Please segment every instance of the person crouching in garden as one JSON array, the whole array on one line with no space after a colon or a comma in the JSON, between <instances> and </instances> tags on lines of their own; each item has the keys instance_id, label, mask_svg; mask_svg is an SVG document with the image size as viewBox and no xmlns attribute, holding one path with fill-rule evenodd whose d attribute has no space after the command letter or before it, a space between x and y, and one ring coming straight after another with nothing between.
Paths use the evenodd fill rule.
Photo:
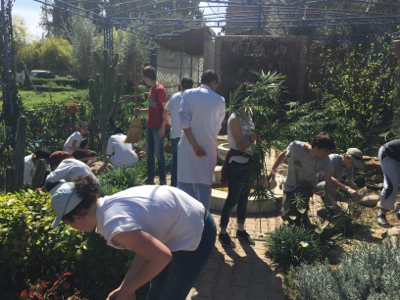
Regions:
<instances>
[{"instance_id":1,"label":"person crouching in garden","mask_svg":"<svg viewBox=\"0 0 400 300\"><path fill-rule=\"evenodd\" d=\"M138 288L150 281L150 288L146 299L153 300L184 300L192 287L211 254L216 238L216 227L212 215L206 210L202 204L184 192L174 187L166 186L140 186L131 188L103 198L98 198L100 186L91 176L84 176L80 175L75 178L73 183L63 183L52 196L51 205L56 217L52 225L53 229L62 221L73 228L81 231L90 232L96 228L96 232L104 237L109 246L119 249L128 249L136 253L130 268L120 286L108 295L108 300L119 299L136 299L135 292Z\"/></svg>"},{"instance_id":2,"label":"person crouching in garden","mask_svg":"<svg viewBox=\"0 0 400 300\"><path fill-rule=\"evenodd\" d=\"M246 85L242 85L239 89L234 100L234 112L229 116L227 131L230 149L226 156L222 171L222 182L228 181L228 195L223 207L220 224L221 230L219 237L220 242L225 246L235 247L234 243L229 236L226 229L229 221L229 214L236 204L237 206L237 221L238 227L236 236L240 241L254 245L255 243L244 229L244 225L246 217L248 199L250 192L251 183L250 179L252 159L251 145L258 137L257 133L253 133L254 125L251 116L241 105L242 99L246 98Z\"/></svg>"},{"instance_id":3,"label":"person crouching in garden","mask_svg":"<svg viewBox=\"0 0 400 300\"><path fill-rule=\"evenodd\" d=\"M84 135L88 133L89 129L89 124L86 122L80 122L79 129L70 136L65 143L63 150L72 154L74 158L83 162L86 162L92 159L96 156L96 152L89 150L89 142L88 138L83 138Z\"/></svg>"},{"instance_id":4,"label":"person crouching in garden","mask_svg":"<svg viewBox=\"0 0 400 300\"><path fill-rule=\"evenodd\" d=\"M357 190L357 187L354 181L354 168L364 169L363 160L363 155L360 149L354 148L348 148L345 154L330 154L329 157L332 165L333 171L331 178L332 178L332 185L328 191L331 195L331 196L335 197L335 189L338 189L344 192L348 196L353 198L358 203L360 196ZM315 191L323 191L328 188L325 181L325 174L322 172L318 172L318 184Z\"/></svg>"},{"instance_id":5,"label":"person crouching in garden","mask_svg":"<svg viewBox=\"0 0 400 300\"><path fill-rule=\"evenodd\" d=\"M115 134L110 137L108 141L107 150L107 154L109 157L109 159L114 168L119 168L124 166L127 167L131 167L137 163L138 158L132 147L132 143L125 143L126 136L124 133L123 128L115 128Z\"/></svg>"},{"instance_id":6,"label":"person crouching in garden","mask_svg":"<svg viewBox=\"0 0 400 300\"><path fill-rule=\"evenodd\" d=\"M378 156L384 177L383 188L381 192L380 203L380 209L377 216L377 223L381 226L386 227L390 227L390 225L386 219L386 213L389 211L394 209L394 205L396 201L397 194L400 181L400 139L396 139L389 142L380 147L378 154ZM398 212L397 217L400 221L400 212Z\"/></svg>"},{"instance_id":7,"label":"person crouching in garden","mask_svg":"<svg viewBox=\"0 0 400 300\"><path fill-rule=\"evenodd\" d=\"M39 149L32 154L24 157L24 184L31 184L32 178L34 174L36 167L36 165L39 160L40 159L44 159L46 162L46 169L48 169L49 159L51 152L47 150L41 149ZM44 181L41 185L41 187L44 183ZM45 170L48 171L47 176L49 171L49 170Z\"/></svg>"},{"instance_id":8,"label":"person crouching in garden","mask_svg":"<svg viewBox=\"0 0 400 300\"><path fill-rule=\"evenodd\" d=\"M95 176L91 171L89 167L84 163L80 161L75 159L70 153L63 151L58 151L53 153L52 153L49 159L50 163L50 167L52 171L46 178L45 187L46 191L52 194L55 191L52 191L56 186L63 182L71 182L78 175L90 175L97 183L98 181Z\"/></svg>"},{"instance_id":9,"label":"person crouching in garden","mask_svg":"<svg viewBox=\"0 0 400 300\"><path fill-rule=\"evenodd\" d=\"M331 180L331 176L333 172L333 168L330 160L328 156L330 152L336 147L333 139L328 133L319 133L313 139L311 144L305 142L297 141L291 142L287 148L277 156L276 160L268 176L269 179L274 178L277 167L288 157L288 162L287 177L284 183L284 191L282 209L282 219L289 220L289 216L295 218L295 224L300 225L303 218L303 224L310 225L307 214L310 199L313 195L315 186L317 185L317 174L321 171L325 173L325 180L328 186L332 185ZM331 202L335 214L340 213L340 208L333 197L328 197Z\"/></svg>"}]
</instances>

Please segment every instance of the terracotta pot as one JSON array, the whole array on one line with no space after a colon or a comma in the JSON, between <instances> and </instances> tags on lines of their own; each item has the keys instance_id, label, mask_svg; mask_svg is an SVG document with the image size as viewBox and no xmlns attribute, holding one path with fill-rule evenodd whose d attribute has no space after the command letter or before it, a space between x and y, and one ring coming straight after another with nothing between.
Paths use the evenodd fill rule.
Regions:
<instances>
[{"instance_id":1,"label":"terracotta pot","mask_svg":"<svg viewBox=\"0 0 400 300\"><path fill-rule=\"evenodd\" d=\"M400 40L393 40L392 43L393 47L393 51L396 57L399 58L400 58Z\"/></svg>"},{"instance_id":2,"label":"terracotta pot","mask_svg":"<svg viewBox=\"0 0 400 300\"><path fill-rule=\"evenodd\" d=\"M65 113L68 114L75 114L77 110L78 109L74 106L65 106Z\"/></svg>"}]
</instances>

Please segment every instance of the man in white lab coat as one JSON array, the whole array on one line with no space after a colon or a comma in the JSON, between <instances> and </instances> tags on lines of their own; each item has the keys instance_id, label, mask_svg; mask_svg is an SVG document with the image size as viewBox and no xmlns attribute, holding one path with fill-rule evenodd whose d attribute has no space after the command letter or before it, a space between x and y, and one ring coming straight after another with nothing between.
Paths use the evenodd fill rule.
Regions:
<instances>
[{"instance_id":1,"label":"man in white lab coat","mask_svg":"<svg viewBox=\"0 0 400 300\"><path fill-rule=\"evenodd\" d=\"M178 146L178 187L199 201L209 210L211 197L211 188L217 157L217 146L218 148L217 136L222 126L222 122L225 116L225 102L224 98L214 92L219 82L219 77L212 69L204 72L201 78L201 86L188 90L183 93L179 114L180 118L180 125L184 132Z\"/></svg>"}]
</instances>

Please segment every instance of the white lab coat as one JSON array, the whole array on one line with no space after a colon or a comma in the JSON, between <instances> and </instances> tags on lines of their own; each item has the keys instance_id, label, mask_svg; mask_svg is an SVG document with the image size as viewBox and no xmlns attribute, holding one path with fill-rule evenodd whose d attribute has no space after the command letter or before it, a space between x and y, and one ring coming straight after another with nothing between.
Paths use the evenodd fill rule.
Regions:
<instances>
[{"instance_id":1,"label":"white lab coat","mask_svg":"<svg viewBox=\"0 0 400 300\"><path fill-rule=\"evenodd\" d=\"M193 135L197 142L205 151L208 156L202 157L197 157L192 146L183 132L178 147L178 182L212 185L213 176L217 158L217 146L218 148L217 136L221 128L225 115L225 100L206 85L202 85L194 89L186 90L183 94L179 113L180 119L180 125L182 129L191 128Z\"/></svg>"}]
</instances>

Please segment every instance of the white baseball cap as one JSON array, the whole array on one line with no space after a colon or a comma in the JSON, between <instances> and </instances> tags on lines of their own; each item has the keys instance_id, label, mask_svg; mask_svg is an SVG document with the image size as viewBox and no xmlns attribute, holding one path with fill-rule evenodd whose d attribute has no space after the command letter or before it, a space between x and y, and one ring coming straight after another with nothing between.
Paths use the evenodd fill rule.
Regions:
<instances>
[{"instance_id":1,"label":"white baseball cap","mask_svg":"<svg viewBox=\"0 0 400 300\"><path fill-rule=\"evenodd\" d=\"M352 160L356 168L360 169L364 169L363 158L363 156L362 151L356 148L349 148L346 153Z\"/></svg>"},{"instance_id":2,"label":"white baseball cap","mask_svg":"<svg viewBox=\"0 0 400 300\"><path fill-rule=\"evenodd\" d=\"M82 200L76 193L74 183L70 182L60 184L52 196L51 203L52 209L56 216L52 224L53 229L58 226L62 219L64 215L65 215L72 211Z\"/></svg>"}]
</instances>

